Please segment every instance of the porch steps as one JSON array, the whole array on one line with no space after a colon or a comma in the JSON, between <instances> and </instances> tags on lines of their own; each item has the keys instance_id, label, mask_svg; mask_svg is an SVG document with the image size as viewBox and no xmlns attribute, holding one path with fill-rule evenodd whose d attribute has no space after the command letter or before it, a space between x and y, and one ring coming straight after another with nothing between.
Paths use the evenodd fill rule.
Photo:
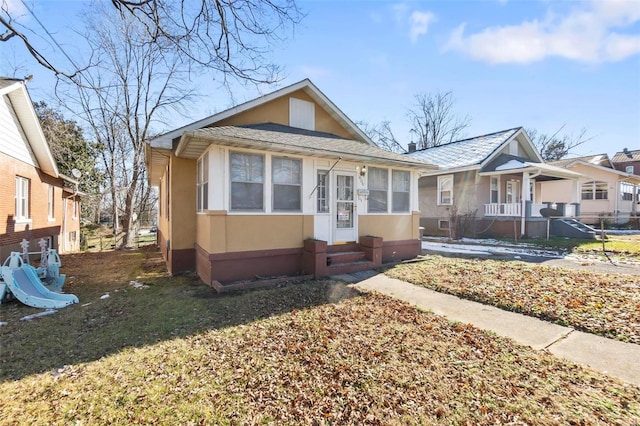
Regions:
<instances>
[{"instance_id":1,"label":"porch steps","mask_svg":"<svg viewBox=\"0 0 640 426\"><path fill-rule=\"evenodd\" d=\"M596 230L593 228L581 222L574 219L554 219L551 223L551 230L553 235L573 238L596 239Z\"/></svg>"},{"instance_id":2,"label":"porch steps","mask_svg":"<svg viewBox=\"0 0 640 426\"><path fill-rule=\"evenodd\" d=\"M374 269L376 265L371 261L365 259L365 254L357 243L349 243L345 244L335 245L327 247L327 269L328 275L338 275Z\"/></svg>"}]
</instances>

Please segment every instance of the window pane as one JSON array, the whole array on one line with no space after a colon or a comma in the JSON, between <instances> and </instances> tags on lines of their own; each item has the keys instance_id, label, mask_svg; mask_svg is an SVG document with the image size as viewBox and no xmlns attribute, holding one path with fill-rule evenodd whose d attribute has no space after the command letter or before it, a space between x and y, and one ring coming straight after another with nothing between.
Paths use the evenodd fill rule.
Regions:
<instances>
[{"instance_id":1,"label":"window pane","mask_svg":"<svg viewBox=\"0 0 640 426\"><path fill-rule=\"evenodd\" d=\"M405 171L398 171L394 170L392 173L392 186L393 190L392 199L392 212L409 212L409 203L410 199L409 195L410 187L410 173Z\"/></svg>"},{"instance_id":2,"label":"window pane","mask_svg":"<svg viewBox=\"0 0 640 426\"><path fill-rule=\"evenodd\" d=\"M274 157L272 162L273 174L273 182L276 184L300 184L301 178L301 161L299 160L284 158L280 158Z\"/></svg>"},{"instance_id":3,"label":"window pane","mask_svg":"<svg viewBox=\"0 0 640 426\"><path fill-rule=\"evenodd\" d=\"M262 210L264 190L263 186L264 174L264 157L260 155L240 153L231 153L231 209L246 210Z\"/></svg>"},{"instance_id":4,"label":"window pane","mask_svg":"<svg viewBox=\"0 0 640 426\"><path fill-rule=\"evenodd\" d=\"M410 198L408 192L393 192L393 212L409 212L409 204Z\"/></svg>"},{"instance_id":5,"label":"window pane","mask_svg":"<svg viewBox=\"0 0 640 426\"><path fill-rule=\"evenodd\" d=\"M374 168L373 167L368 169L368 187L369 191L368 202L368 212L381 212L386 213L388 210L388 199L387 195L388 187L388 172L386 169Z\"/></svg>"},{"instance_id":6,"label":"window pane","mask_svg":"<svg viewBox=\"0 0 640 426\"><path fill-rule=\"evenodd\" d=\"M317 213L328 213L329 211L328 201L327 184L327 171L318 171L317 176Z\"/></svg>"},{"instance_id":7,"label":"window pane","mask_svg":"<svg viewBox=\"0 0 640 426\"><path fill-rule=\"evenodd\" d=\"M232 182L231 187L231 209L248 210L263 210L263 185L260 183L250 183Z\"/></svg>"},{"instance_id":8,"label":"window pane","mask_svg":"<svg viewBox=\"0 0 640 426\"><path fill-rule=\"evenodd\" d=\"M235 153L231 153L231 180L234 182L248 182L261 183L263 182L264 168L264 158L260 155Z\"/></svg>"},{"instance_id":9,"label":"window pane","mask_svg":"<svg viewBox=\"0 0 640 426\"><path fill-rule=\"evenodd\" d=\"M300 210L300 185L274 185L273 190L273 210Z\"/></svg>"}]
</instances>

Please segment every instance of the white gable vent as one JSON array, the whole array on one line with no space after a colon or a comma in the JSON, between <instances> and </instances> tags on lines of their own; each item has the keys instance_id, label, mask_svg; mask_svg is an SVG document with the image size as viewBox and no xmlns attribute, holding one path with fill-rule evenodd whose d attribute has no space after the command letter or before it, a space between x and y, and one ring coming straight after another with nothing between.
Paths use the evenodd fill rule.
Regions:
<instances>
[{"instance_id":1,"label":"white gable vent","mask_svg":"<svg viewBox=\"0 0 640 426\"><path fill-rule=\"evenodd\" d=\"M310 130L315 130L315 105L314 103L291 97L290 99L289 112L289 126L299 128Z\"/></svg>"}]
</instances>

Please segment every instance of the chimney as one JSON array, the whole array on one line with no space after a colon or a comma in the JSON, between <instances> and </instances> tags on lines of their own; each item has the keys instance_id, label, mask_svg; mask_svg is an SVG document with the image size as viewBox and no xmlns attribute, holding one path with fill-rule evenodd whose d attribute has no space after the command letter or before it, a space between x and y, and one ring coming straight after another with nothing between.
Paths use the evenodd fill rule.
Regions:
<instances>
[{"instance_id":1,"label":"chimney","mask_svg":"<svg viewBox=\"0 0 640 426\"><path fill-rule=\"evenodd\" d=\"M623 150L623 153L626 154L627 157L631 158L633 157L629 151L628 148L625 147Z\"/></svg>"},{"instance_id":2,"label":"chimney","mask_svg":"<svg viewBox=\"0 0 640 426\"><path fill-rule=\"evenodd\" d=\"M416 143L414 142L409 142L408 145L408 152L411 153L415 152L416 150Z\"/></svg>"}]
</instances>

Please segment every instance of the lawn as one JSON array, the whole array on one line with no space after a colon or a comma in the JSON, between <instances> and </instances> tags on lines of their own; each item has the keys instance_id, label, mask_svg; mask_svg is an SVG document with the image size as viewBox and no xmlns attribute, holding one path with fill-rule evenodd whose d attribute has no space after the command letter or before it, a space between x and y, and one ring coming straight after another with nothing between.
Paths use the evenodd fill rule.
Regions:
<instances>
[{"instance_id":1,"label":"lawn","mask_svg":"<svg viewBox=\"0 0 640 426\"><path fill-rule=\"evenodd\" d=\"M601 239L593 240L564 238L560 237L552 237L548 240L540 238L536 239L524 239L519 241L522 243L532 244L543 248L564 251L580 255L598 256L603 260L607 260L603 254L603 243ZM622 235L612 235L607 236L604 242L604 248L607 254L615 260L624 261L640 262L640 234Z\"/></svg>"},{"instance_id":2,"label":"lawn","mask_svg":"<svg viewBox=\"0 0 640 426\"><path fill-rule=\"evenodd\" d=\"M602 273L544 266L522 262L448 258L430 255L425 261L400 265L385 272L389 276L428 288L548 320L581 330L640 345L640 276Z\"/></svg>"},{"instance_id":3,"label":"lawn","mask_svg":"<svg viewBox=\"0 0 640 426\"><path fill-rule=\"evenodd\" d=\"M12 303L0 306L1 320L10 323L0 329L2 342L0 386L0 424L368 424L637 424L640 420L640 388L632 386L463 324L446 322L443 318L380 295L362 294L340 282L325 280L219 296L192 276L166 277L156 251L147 250L89 253L63 257L63 272L70 274L68 291L77 294L82 302L28 323L18 318L39 311ZM131 287L132 280L149 286L142 288Z\"/></svg>"}]
</instances>

